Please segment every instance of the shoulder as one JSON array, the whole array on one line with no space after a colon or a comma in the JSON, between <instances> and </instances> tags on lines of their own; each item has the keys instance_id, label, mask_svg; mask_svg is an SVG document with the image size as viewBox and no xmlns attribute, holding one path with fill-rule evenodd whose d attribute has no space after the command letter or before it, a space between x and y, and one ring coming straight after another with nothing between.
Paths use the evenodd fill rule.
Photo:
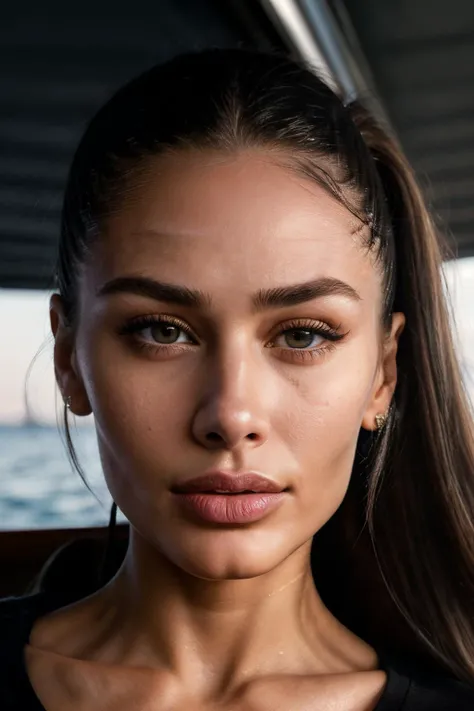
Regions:
<instances>
[{"instance_id":1,"label":"shoulder","mask_svg":"<svg viewBox=\"0 0 474 711\"><path fill-rule=\"evenodd\" d=\"M70 602L69 596L41 592L35 594L18 597L0 598L0 711L38 711L43 708L40 704L30 684L24 661L24 649L30 638L31 631L37 619Z\"/></svg>"},{"instance_id":2,"label":"shoulder","mask_svg":"<svg viewBox=\"0 0 474 711\"><path fill-rule=\"evenodd\" d=\"M12 597L0 599L0 688L2 688L11 674L15 674L18 667L22 665L23 650L29 639L30 633L35 621L49 605L43 594L36 594L22 597Z\"/></svg>"},{"instance_id":3,"label":"shoulder","mask_svg":"<svg viewBox=\"0 0 474 711\"><path fill-rule=\"evenodd\" d=\"M447 670L439 665L436 661L426 656L413 656L409 651L388 654L384 651L379 654L382 667L387 672L387 684L385 693L375 711L391 711L395 708L401 711L474 711L474 678L472 683L465 683L459 680Z\"/></svg>"},{"instance_id":4,"label":"shoulder","mask_svg":"<svg viewBox=\"0 0 474 711\"><path fill-rule=\"evenodd\" d=\"M28 634L29 630L29 625L40 612L43 601L43 595L39 594L21 597L11 597L0 599L0 649L14 639L20 637L22 633Z\"/></svg>"},{"instance_id":5,"label":"shoulder","mask_svg":"<svg viewBox=\"0 0 474 711\"><path fill-rule=\"evenodd\" d=\"M415 677L410 678L410 684L407 693L403 711L474 711L474 686L470 686L453 678L438 676Z\"/></svg>"},{"instance_id":6,"label":"shoulder","mask_svg":"<svg viewBox=\"0 0 474 711\"><path fill-rule=\"evenodd\" d=\"M0 599L0 660L5 652L18 645L22 648L28 641L31 630L36 620L40 617L65 604L64 596L40 593L18 597L9 597Z\"/></svg>"},{"instance_id":7,"label":"shoulder","mask_svg":"<svg viewBox=\"0 0 474 711\"><path fill-rule=\"evenodd\" d=\"M29 708L23 704L25 683L23 657L23 649L28 640L31 628L44 606L43 595L36 595L0 599L0 708L6 711L10 709Z\"/></svg>"},{"instance_id":8,"label":"shoulder","mask_svg":"<svg viewBox=\"0 0 474 711\"><path fill-rule=\"evenodd\" d=\"M37 619L61 606L61 602L56 595L50 595L43 593L38 593L19 597L11 597L0 599L0 683L4 680L6 675L15 671L15 669L23 664L23 650L29 640L31 631Z\"/></svg>"}]
</instances>

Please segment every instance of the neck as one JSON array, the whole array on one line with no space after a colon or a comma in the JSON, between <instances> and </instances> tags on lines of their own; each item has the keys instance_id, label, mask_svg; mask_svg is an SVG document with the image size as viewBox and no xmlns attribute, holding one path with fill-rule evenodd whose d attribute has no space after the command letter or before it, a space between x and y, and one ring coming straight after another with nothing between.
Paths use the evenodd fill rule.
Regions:
<instances>
[{"instance_id":1,"label":"neck","mask_svg":"<svg viewBox=\"0 0 474 711\"><path fill-rule=\"evenodd\" d=\"M274 570L252 579L214 581L199 579L174 566L135 531L131 530L129 548L122 568L103 592L105 605L98 614L103 635L115 641L115 656L123 662L125 656L130 663L164 668L195 685L196 679L213 677L227 683L244 683L248 676L284 673L307 674L341 673L377 668L377 659L373 650L340 624L323 604L314 585L310 565L310 542L295 552Z\"/></svg>"}]
</instances>

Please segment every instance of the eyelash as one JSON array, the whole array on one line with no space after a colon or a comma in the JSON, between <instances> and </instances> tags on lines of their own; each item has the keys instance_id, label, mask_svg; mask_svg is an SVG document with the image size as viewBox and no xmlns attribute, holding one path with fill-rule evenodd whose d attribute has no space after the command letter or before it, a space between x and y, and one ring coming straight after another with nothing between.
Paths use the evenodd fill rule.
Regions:
<instances>
[{"instance_id":1,"label":"eyelash","mask_svg":"<svg viewBox=\"0 0 474 711\"><path fill-rule=\"evenodd\" d=\"M276 347L285 353L285 357L292 361L305 362L311 361L336 347L336 342L344 338L348 334L339 332L339 328L335 329L323 322L304 319L294 319L282 325L267 347L275 347L273 344L278 337L292 331L310 331L313 336L322 336L326 341L325 345L320 345L310 349L306 348ZM145 329L165 323L175 327L184 332L189 338L194 340L194 336L189 326L178 318L165 315L156 316L148 315L136 318L124 325L119 331L119 335L128 335L134 337L135 344L141 350L165 353L177 353L188 349L189 343L183 344L152 344L140 339L137 334Z\"/></svg>"}]
</instances>

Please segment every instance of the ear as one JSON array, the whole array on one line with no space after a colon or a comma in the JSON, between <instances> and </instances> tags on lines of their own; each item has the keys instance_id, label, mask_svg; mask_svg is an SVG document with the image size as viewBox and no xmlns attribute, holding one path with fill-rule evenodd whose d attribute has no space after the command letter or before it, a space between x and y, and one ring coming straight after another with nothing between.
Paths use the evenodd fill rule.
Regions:
<instances>
[{"instance_id":1,"label":"ear","mask_svg":"<svg viewBox=\"0 0 474 711\"><path fill-rule=\"evenodd\" d=\"M388 412L394 393L397 381L397 364L396 359L399 339L405 325L405 316L401 313L393 313L392 318L390 333L386 335L382 348L381 356L373 386L372 394L362 421L362 427L367 430L376 430L376 415L384 415Z\"/></svg>"},{"instance_id":2,"label":"ear","mask_svg":"<svg viewBox=\"0 0 474 711\"><path fill-rule=\"evenodd\" d=\"M50 300L50 319L51 329L55 340L54 351L54 364L56 380L64 400L70 397L70 409L75 415L84 416L91 414L91 408L76 361L74 333L64 314L63 302L59 294L54 294Z\"/></svg>"}]
</instances>

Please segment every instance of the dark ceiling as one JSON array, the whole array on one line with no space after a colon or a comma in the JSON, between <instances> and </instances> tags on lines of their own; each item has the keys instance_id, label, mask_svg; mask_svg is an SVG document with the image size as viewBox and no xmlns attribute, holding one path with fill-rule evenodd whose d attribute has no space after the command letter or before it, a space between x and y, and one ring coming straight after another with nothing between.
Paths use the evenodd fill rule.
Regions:
<instances>
[{"instance_id":1,"label":"dark ceiling","mask_svg":"<svg viewBox=\"0 0 474 711\"><path fill-rule=\"evenodd\" d=\"M182 51L209 46L277 46L280 42L257 0L135 0L133 7L108 0L84 0L80 3L38 2L10 3L3 8L0 29L0 287L50 288L55 256L59 213L63 186L73 151L89 117L119 85L149 66ZM334 0L331 4L340 15L350 40L352 25L391 120L440 213L455 236L460 256L474 253L474 0L345 0Z\"/></svg>"},{"instance_id":2,"label":"dark ceiling","mask_svg":"<svg viewBox=\"0 0 474 711\"><path fill-rule=\"evenodd\" d=\"M474 255L474 0L343 0L373 77L378 91L405 149L417 172L435 211L441 218L440 225L454 237L457 256ZM333 2L334 9L341 8L341 2Z\"/></svg>"},{"instance_id":3,"label":"dark ceiling","mask_svg":"<svg viewBox=\"0 0 474 711\"><path fill-rule=\"evenodd\" d=\"M135 0L132 5L109 0L83 0L79 3L51 2L14 2L2 7L0 31L0 287L51 288L59 224L59 216L63 187L75 147L88 121L115 89L151 65L184 51L213 46L279 46L279 39L259 5L251 0L160 0L153 2Z\"/></svg>"}]
</instances>

